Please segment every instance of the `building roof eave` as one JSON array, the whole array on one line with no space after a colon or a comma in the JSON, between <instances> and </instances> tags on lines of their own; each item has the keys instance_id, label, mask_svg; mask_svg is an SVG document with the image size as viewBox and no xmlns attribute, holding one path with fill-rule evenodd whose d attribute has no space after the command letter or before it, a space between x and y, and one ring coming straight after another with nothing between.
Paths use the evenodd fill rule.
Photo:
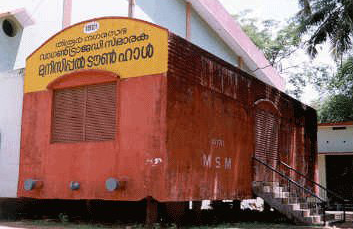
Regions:
<instances>
[{"instance_id":1,"label":"building roof eave","mask_svg":"<svg viewBox=\"0 0 353 229\"><path fill-rule=\"evenodd\" d=\"M32 17L30 16L25 8L18 8L16 9L10 9L0 12L0 18L11 16L15 17L17 21L21 24L22 27L26 27L34 24L34 21Z\"/></svg>"},{"instance_id":2,"label":"building roof eave","mask_svg":"<svg viewBox=\"0 0 353 229\"><path fill-rule=\"evenodd\" d=\"M345 122L340 122L324 123L319 123L318 125L319 129L321 127L329 127L344 126L353 126L353 121L347 121Z\"/></svg>"},{"instance_id":3,"label":"building roof eave","mask_svg":"<svg viewBox=\"0 0 353 229\"><path fill-rule=\"evenodd\" d=\"M190 3L197 12L209 25L225 42L236 54L243 58L244 63L252 70L255 76L266 83L274 86L284 92L285 85L285 81L280 75L270 64L263 54L250 39L241 28L239 24L234 19L217 0L185 0Z\"/></svg>"}]
</instances>

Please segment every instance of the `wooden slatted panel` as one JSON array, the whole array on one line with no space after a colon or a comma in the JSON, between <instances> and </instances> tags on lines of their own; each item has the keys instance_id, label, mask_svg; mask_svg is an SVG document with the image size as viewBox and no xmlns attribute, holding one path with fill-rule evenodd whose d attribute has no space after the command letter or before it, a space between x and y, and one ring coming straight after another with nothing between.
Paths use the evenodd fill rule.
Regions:
<instances>
[{"instance_id":1,"label":"wooden slatted panel","mask_svg":"<svg viewBox=\"0 0 353 229\"><path fill-rule=\"evenodd\" d=\"M255 149L255 157L261 160L266 160L266 139L262 136L265 136L266 131L266 127L264 124L266 120L266 117L264 112L260 110L257 110L255 120L255 142L256 140Z\"/></svg>"},{"instance_id":2,"label":"wooden slatted panel","mask_svg":"<svg viewBox=\"0 0 353 229\"><path fill-rule=\"evenodd\" d=\"M278 131L279 125L278 127L279 122L277 117L265 111L261 110L256 110L255 127L255 138L256 143L255 148L255 157L265 162L270 164L275 165L278 159Z\"/></svg>"},{"instance_id":3,"label":"wooden slatted panel","mask_svg":"<svg viewBox=\"0 0 353 229\"><path fill-rule=\"evenodd\" d=\"M54 90L54 104L52 126L52 142L69 142L92 141L97 141L112 140L115 138L116 128L116 82L113 83L92 85L66 89Z\"/></svg>"},{"instance_id":4,"label":"wooden slatted panel","mask_svg":"<svg viewBox=\"0 0 353 229\"><path fill-rule=\"evenodd\" d=\"M53 122L52 123L52 142L72 142L83 141L84 139L83 133L84 129L84 122L83 124L84 113L85 87L77 87L68 89L58 90L54 92Z\"/></svg>"},{"instance_id":5,"label":"wooden slatted panel","mask_svg":"<svg viewBox=\"0 0 353 229\"><path fill-rule=\"evenodd\" d=\"M85 124L85 139L88 141L112 140L115 136L116 130L116 83L112 83L108 84L104 84L88 86L87 89L87 104Z\"/></svg>"}]
</instances>

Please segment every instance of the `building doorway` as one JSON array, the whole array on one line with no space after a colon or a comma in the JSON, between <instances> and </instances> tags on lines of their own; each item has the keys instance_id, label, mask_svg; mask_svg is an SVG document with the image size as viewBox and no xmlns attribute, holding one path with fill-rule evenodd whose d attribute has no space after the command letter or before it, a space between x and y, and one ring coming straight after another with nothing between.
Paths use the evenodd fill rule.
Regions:
<instances>
[{"instance_id":1,"label":"building doorway","mask_svg":"<svg viewBox=\"0 0 353 229\"><path fill-rule=\"evenodd\" d=\"M349 199L353 199L353 155L326 155L326 176L327 188L335 192L345 198ZM330 194L328 192L328 197L331 198Z\"/></svg>"}]
</instances>

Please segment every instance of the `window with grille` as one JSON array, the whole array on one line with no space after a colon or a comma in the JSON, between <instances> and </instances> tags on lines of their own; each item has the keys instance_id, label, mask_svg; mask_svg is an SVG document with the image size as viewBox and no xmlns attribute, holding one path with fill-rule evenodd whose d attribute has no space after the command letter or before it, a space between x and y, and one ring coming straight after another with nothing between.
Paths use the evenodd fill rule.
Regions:
<instances>
[{"instance_id":1,"label":"window with grille","mask_svg":"<svg viewBox=\"0 0 353 229\"><path fill-rule=\"evenodd\" d=\"M278 159L278 139L279 119L275 116L268 112L263 110L257 109L255 119L255 157L262 160L270 165L274 165Z\"/></svg>"},{"instance_id":2,"label":"window with grille","mask_svg":"<svg viewBox=\"0 0 353 229\"><path fill-rule=\"evenodd\" d=\"M52 143L65 142L98 141L111 140L115 139L116 127L116 82L112 83L109 83L62 89L54 90L52 126Z\"/></svg>"}]
</instances>

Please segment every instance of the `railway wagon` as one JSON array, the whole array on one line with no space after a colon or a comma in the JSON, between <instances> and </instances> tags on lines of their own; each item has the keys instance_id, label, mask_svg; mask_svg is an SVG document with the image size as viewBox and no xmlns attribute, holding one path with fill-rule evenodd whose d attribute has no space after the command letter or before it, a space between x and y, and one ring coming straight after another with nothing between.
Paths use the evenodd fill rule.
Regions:
<instances>
[{"instance_id":1,"label":"railway wagon","mask_svg":"<svg viewBox=\"0 0 353 229\"><path fill-rule=\"evenodd\" d=\"M208 200L239 200L253 197L252 181L261 179L261 173L256 175L253 165L253 156L275 167L280 160L312 178L316 179L316 112L287 95L159 26L136 19L117 17L107 17L94 19L76 24L63 30L52 37L27 58L25 75L18 196L39 199L73 199L128 201L136 201L149 197L161 202L178 202Z\"/></svg>"}]
</instances>

